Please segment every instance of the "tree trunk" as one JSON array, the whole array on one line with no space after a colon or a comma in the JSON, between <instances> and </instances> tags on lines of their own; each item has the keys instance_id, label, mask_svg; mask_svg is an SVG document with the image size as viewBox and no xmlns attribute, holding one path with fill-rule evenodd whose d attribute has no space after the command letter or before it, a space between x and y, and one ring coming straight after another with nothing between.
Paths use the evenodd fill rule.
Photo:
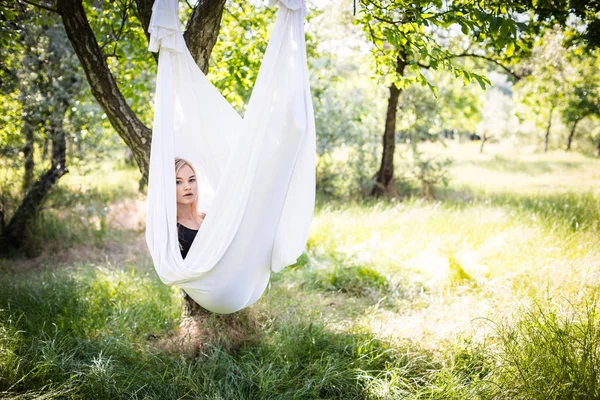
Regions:
<instances>
[{"instance_id":1,"label":"tree trunk","mask_svg":"<svg viewBox=\"0 0 600 400\"><path fill-rule=\"evenodd\" d=\"M566 149L564 150L569 151L571 150L572 143L576 129L577 125L580 120L578 119L576 119L573 123L567 140Z\"/></svg>"},{"instance_id":2,"label":"tree trunk","mask_svg":"<svg viewBox=\"0 0 600 400\"><path fill-rule=\"evenodd\" d=\"M553 112L555 107L553 105L550 110L548 122L545 135L544 146L544 152L548 152L549 142L550 131L551 129Z\"/></svg>"},{"instance_id":3,"label":"tree trunk","mask_svg":"<svg viewBox=\"0 0 600 400\"><path fill-rule=\"evenodd\" d=\"M25 144L22 149L24 157L24 175L22 185L22 192L26 194L32 184L34 176L34 169L35 165L34 158L34 128L30 121L25 120L21 131L25 139Z\"/></svg>"},{"instance_id":4,"label":"tree trunk","mask_svg":"<svg viewBox=\"0 0 600 400\"><path fill-rule=\"evenodd\" d=\"M4 207L4 203L0 198L0 243L2 240L3 233L5 229L5 216Z\"/></svg>"},{"instance_id":5,"label":"tree trunk","mask_svg":"<svg viewBox=\"0 0 600 400\"><path fill-rule=\"evenodd\" d=\"M41 158L44 159L46 159L48 155L50 141L47 136L46 138L45 136L42 150L42 154Z\"/></svg>"},{"instance_id":6,"label":"tree trunk","mask_svg":"<svg viewBox=\"0 0 600 400\"><path fill-rule=\"evenodd\" d=\"M397 111L398 105L398 101L401 91L394 83L389 88L390 95L389 95L383 139L383 149L381 165L376 175L376 181L371 193L374 196L378 196L395 197L397 194L394 179L394 160L395 144L396 122ZM403 58L399 57L397 61L397 67L396 72L401 76L403 76L406 65L405 55L403 53Z\"/></svg>"},{"instance_id":7,"label":"tree trunk","mask_svg":"<svg viewBox=\"0 0 600 400\"><path fill-rule=\"evenodd\" d=\"M184 35L187 46L200 69L206 74L208 70L209 59L213 48L217 40L226 0L199 0L197 4L194 8L187 23Z\"/></svg>"},{"instance_id":8,"label":"tree trunk","mask_svg":"<svg viewBox=\"0 0 600 400\"><path fill-rule=\"evenodd\" d=\"M36 215L39 209L52 188L61 177L68 172L66 166L66 142L65 133L63 129L63 119L69 103L66 100L59 108L47 127L47 132L51 138L52 144L52 161L51 166L30 188L19 207L13 215L3 231L0 240L0 254L8 254L12 251L22 248L27 243L27 228L29 224Z\"/></svg>"},{"instance_id":9,"label":"tree trunk","mask_svg":"<svg viewBox=\"0 0 600 400\"><path fill-rule=\"evenodd\" d=\"M484 131L484 132L481 139L480 154L483 154L484 149L484 145L488 138L487 136L487 132Z\"/></svg>"}]
</instances>

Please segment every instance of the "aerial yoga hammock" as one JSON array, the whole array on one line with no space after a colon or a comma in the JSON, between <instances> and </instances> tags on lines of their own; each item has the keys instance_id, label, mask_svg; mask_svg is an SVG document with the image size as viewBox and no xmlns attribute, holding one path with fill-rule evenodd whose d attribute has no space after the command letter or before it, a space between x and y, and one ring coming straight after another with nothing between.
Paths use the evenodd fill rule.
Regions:
<instances>
[{"instance_id":1,"label":"aerial yoga hammock","mask_svg":"<svg viewBox=\"0 0 600 400\"><path fill-rule=\"evenodd\" d=\"M200 306L217 313L233 313L257 301L266 289L271 271L276 272L295 262L304 249L314 208L315 190L315 133L313 111L309 87L303 22L307 12L304 0L269 0L280 5L270 41L243 119L208 80L198 67L187 49L180 27L177 0L155 0L149 31L151 35L149 50L159 53L148 191L146 239L158 275L165 284L181 286ZM207 192L213 193L211 204L187 256L183 260L179 247L176 215L175 156L189 160L207 184L200 196Z\"/></svg>"}]
</instances>

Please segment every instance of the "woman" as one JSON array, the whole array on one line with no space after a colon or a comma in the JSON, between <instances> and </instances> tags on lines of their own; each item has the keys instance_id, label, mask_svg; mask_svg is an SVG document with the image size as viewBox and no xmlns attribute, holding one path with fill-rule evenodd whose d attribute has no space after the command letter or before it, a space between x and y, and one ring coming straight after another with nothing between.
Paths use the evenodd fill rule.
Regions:
<instances>
[{"instance_id":1,"label":"woman","mask_svg":"<svg viewBox=\"0 0 600 400\"><path fill-rule=\"evenodd\" d=\"M196 173L191 164L187 161L180 158L175 158L176 187L177 209L177 223L179 240L182 257L185 258L198 231L204 219L206 214L197 210L198 198L198 187Z\"/></svg>"}]
</instances>

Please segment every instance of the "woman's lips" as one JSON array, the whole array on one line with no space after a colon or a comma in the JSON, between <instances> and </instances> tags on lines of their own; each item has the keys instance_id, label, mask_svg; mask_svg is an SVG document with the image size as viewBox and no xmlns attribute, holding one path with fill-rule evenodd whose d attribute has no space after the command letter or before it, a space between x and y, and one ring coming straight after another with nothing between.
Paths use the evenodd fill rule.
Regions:
<instances>
[{"instance_id":1,"label":"woman's lips","mask_svg":"<svg viewBox=\"0 0 600 400\"><path fill-rule=\"evenodd\" d=\"M190 193L189 194L185 194L184 197L190 197L194 195Z\"/></svg>"}]
</instances>

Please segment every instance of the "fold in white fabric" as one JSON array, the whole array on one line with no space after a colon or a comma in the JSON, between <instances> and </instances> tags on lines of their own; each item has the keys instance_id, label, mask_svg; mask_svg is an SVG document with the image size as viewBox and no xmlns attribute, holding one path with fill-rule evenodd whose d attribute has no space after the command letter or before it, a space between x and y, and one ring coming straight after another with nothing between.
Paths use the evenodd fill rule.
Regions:
<instances>
[{"instance_id":1,"label":"fold in white fabric","mask_svg":"<svg viewBox=\"0 0 600 400\"><path fill-rule=\"evenodd\" d=\"M314 208L315 192L315 129L308 77L303 21L306 11L305 0L279 0L280 7L268 46L243 120L197 67L185 44L177 15L178 0L155 0L149 31L151 35L149 49L159 53L148 191L146 239L157 272L164 284L181 286L200 306L217 313L232 313L248 306L260 298L267 286L271 271L277 272L294 263L304 249ZM210 208L185 260L181 257L177 233L174 159L177 155L193 163L197 173L205 178L210 187L201 196L214 193Z\"/></svg>"}]
</instances>

